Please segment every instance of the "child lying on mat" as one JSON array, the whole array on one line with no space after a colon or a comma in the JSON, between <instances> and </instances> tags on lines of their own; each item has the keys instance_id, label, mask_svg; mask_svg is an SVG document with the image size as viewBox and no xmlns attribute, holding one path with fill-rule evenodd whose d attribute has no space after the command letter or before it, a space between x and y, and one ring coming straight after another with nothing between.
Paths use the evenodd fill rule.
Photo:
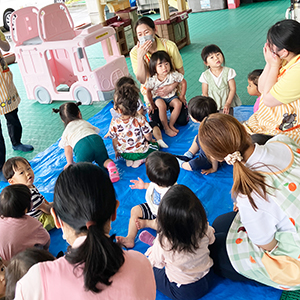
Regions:
<instances>
[{"instance_id":1,"label":"child lying on mat","mask_svg":"<svg viewBox=\"0 0 300 300\"><path fill-rule=\"evenodd\" d=\"M146 160L146 173L151 182L146 184L142 179L138 178L138 180L130 180L134 184L130 186L133 189L147 189L145 198L147 203L143 203L132 208L131 213L128 230L128 234L126 237L118 236L116 240L128 248L133 248L135 243L135 238L139 230L146 227L154 229L157 229L156 217L159 204L164 195L169 189L172 186L176 183L180 170L178 163L174 155L167 153L158 151L150 154Z\"/></svg>"}]
</instances>

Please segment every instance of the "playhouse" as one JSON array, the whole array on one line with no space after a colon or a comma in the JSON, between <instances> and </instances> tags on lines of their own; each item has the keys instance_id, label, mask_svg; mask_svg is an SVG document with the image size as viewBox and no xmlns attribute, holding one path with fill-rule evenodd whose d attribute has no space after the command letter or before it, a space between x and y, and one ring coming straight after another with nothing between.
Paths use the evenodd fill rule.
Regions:
<instances>
[{"instance_id":1,"label":"playhouse","mask_svg":"<svg viewBox=\"0 0 300 300\"><path fill-rule=\"evenodd\" d=\"M128 70L125 57L120 54L115 36L115 30L111 27L104 27L100 24L80 30L76 30L69 12L65 5L61 3L57 3L46 6L39 10L35 7L27 7L14 12L11 17L11 31L12 39L16 44L15 53L27 94L29 99L35 99L42 103L47 104L55 100L71 101L75 100L87 105L95 101L113 100L114 84L119 78L128 74ZM105 64L92 70L85 48L97 43L101 43Z\"/></svg>"}]
</instances>

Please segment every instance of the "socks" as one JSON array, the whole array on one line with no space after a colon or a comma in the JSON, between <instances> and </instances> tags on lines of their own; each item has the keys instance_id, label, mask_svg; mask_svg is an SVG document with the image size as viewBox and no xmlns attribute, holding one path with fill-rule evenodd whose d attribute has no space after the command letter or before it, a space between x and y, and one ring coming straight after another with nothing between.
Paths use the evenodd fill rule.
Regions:
<instances>
[{"instance_id":1,"label":"socks","mask_svg":"<svg viewBox=\"0 0 300 300\"><path fill-rule=\"evenodd\" d=\"M177 157L176 158L179 164L180 168L182 168L182 165L185 161L182 160Z\"/></svg>"},{"instance_id":2,"label":"socks","mask_svg":"<svg viewBox=\"0 0 300 300\"><path fill-rule=\"evenodd\" d=\"M154 242L155 236L154 236L147 231L145 230L141 232L139 236L140 241L142 241L142 242L151 246L152 246Z\"/></svg>"},{"instance_id":3,"label":"socks","mask_svg":"<svg viewBox=\"0 0 300 300\"><path fill-rule=\"evenodd\" d=\"M195 156L189 151L188 151L184 153L184 157L185 156L189 158L191 159Z\"/></svg>"},{"instance_id":4,"label":"socks","mask_svg":"<svg viewBox=\"0 0 300 300\"><path fill-rule=\"evenodd\" d=\"M108 163L107 168L111 182L113 183L119 181L120 178L119 173L115 164L112 160L111 162Z\"/></svg>"}]
</instances>

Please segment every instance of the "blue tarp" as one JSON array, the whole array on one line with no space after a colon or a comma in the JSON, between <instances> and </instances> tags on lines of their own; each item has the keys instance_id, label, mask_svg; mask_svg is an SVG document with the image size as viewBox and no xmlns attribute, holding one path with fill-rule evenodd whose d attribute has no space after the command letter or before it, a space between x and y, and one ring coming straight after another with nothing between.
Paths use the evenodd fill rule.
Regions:
<instances>
[{"instance_id":1,"label":"blue tarp","mask_svg":"<svg viewBox=\"0 0 300 300\"><path fill-rule=\"evenodd\" d=\"M225 164L223 164L216 173L204 176L200 173L181 170L178 180L178 184L184 184L194 191L203 204L206 210L209 222L212 223L215 218L221 214L228 212L232 210L233 204L230 194L231 187L233 182L232 177L232 167ZM128 222L130 217L130 211L133 206L145 202L145 190L130 190L130 180L139 177L148 182L144 164L137 169L127 168L123 160L118 160L117 165L121 180L114 184L117 196L117 198L120 202L116 221L112 223L112 233L125 236L127 233ZM35 185L48 201L53 202L53 191L56 179L66 163L63 149L58 148L58 141L43 152L37 155L31 162L35 175ZM265 287L255 283L245 283L233 282L229 280L220 278L216 275L215 286L202 300L212 299L217 300L231 299L240 300L249 300L253 299L258 300L273 300L280 299L281 291L269 287ZM198 125L190 121L186 126L177 128L180 130L178 136L171 138L164 135L164 140L169 146L168 152L175 154L182 154L188 150L198 130ZM90 123L100 128L100 135L103 137L107 132L110 124L111 116L109 111L113 104L109 103L104 109L89 120ZM50 231L51 237L51 243L50 250L55 256L60 250L65 251L67 246L66 242L62 239L61 230L54 230ZM240 121L247 120L252 112L253 106L241 106L235 110L235 115ZM147 245L140 242L137 237L134 249L143 253L147 250ZM114 159L114 154L111 139L104 139L110 157ZM165 300L169 299L157 291L157 300ZM7 184L0 182L0 190Z\"/></svg>"}]
</instances>

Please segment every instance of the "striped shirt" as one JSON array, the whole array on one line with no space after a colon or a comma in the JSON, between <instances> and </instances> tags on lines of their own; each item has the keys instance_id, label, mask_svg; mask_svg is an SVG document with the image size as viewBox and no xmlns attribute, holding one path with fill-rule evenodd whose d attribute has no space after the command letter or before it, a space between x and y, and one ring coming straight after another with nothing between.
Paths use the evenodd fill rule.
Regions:
<instances>
[{"instance_id":1,"label":"striped shirt","mask_svg":"<svg viewBox=\"0 0 300 300\"><path fill-rule=\"evenodd\" d=\"M38 209L38 208L45 200L44 196L39 193L38 189L34 186L31 188L30 189L32 197L31 195L32 209L26 214L30 216L38 219L43 213L42 211Z\"/></svg>"}]
</instances>

